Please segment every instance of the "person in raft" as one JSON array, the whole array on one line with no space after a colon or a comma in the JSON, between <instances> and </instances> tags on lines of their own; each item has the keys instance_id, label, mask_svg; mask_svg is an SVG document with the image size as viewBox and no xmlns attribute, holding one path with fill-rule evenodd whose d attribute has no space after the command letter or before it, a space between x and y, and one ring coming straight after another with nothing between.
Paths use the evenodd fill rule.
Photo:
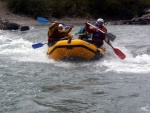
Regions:
<instances>
[{"instance_id":1,"label":"person in raft","mask_svg":"<svg viewBox=\"0 0 150 113\"><path fill-rule=\"evenodd\" d=\"M68 43L71 43L71 41L73 37L74 36L70 33L68 33L66 37L67 39L68 37ZM65 26L65 30L68 30L70 27L71 26Z\"/></svg>"},{"instance_id":2,"label":"person in raft","mask_svg":"<svg viewBox=\"0 0 150 113\"><path fill-rule=\"evenodd\" d=\"M49 28L48 35L48 46L51 46L56 42L69 35L67 34L72 30L73 26L70 26L70 28L66 30L63 30L63 25L58 23L56 20Z\"/></svg>"},{"instance_id":3,"label":"person in raft","mask_svg":"<svg viewBox=\"0 0 150 113\"><path fill-rule=\"evenodd\" d=\"M70 33L67 33L69 34L65 37L72 39L73 37L74 36ZM70 27L71 26L65 26L65 30L68 30Z\"/></svg>"},{"instance_id":4,"label":"person in raft","mask_svg":"<svg viewBox=\"0 0 150 113\"><path fill-rule=\"evenodd\" d=\"M85 40L87 40L91 38L93 36L87 32L86 27L87 26L82 26L78 32L78 33L75 34L80 36L78 38L78 39Z\"/></svg>"},{"instance_id":5,"label":"person in raft","mask_svg":"<svg viewBox=\"0 0 150 113\"><path fill-rule=\"evenodd\" d=\"M89 26L88 21L85 22L87 31L89 32L87 33L92 33L92 40L86 40L91 43L92 43L98 47L98 48L102 47L103 43L104 40L106 43L110 44L110 40L109 42L108 36L107 38L105 34L106 33L107 33L107 30L104 26L104 20L101 18L99 18L96 22L95 27L91 28L90 29L90 24ZM104 32L105 32L105 33L100 32L98 29L99 29Z\"/></svg>"}]
</instances>

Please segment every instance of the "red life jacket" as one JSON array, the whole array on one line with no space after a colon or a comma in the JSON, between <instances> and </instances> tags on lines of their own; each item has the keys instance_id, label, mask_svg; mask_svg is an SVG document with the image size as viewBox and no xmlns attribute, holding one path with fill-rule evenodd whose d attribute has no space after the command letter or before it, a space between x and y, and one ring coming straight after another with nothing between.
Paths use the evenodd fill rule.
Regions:
<instances>
[{"instance_id":1,"label":"red life jacket","mask_svg":"<svg viewBox=\"0 0 150 113\"><path fill-rule=\"evenodd\" d=\"M103 44L103 40L105 40L105 35L106 34L102 33L96 29L93 30L93 35L92 39L93 41L101 43L102 46ZM105 32L107 32L107 29L103 26L100 28L99 29Z\"/></svg>"}]
</instances>

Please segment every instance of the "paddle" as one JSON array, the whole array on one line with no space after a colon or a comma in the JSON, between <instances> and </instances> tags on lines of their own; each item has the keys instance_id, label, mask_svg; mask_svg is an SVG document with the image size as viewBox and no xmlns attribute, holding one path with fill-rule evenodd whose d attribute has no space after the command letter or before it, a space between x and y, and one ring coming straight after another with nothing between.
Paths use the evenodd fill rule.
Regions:
<instances>
[{"instance_id":1,"label":"paddle","mask_svg":"<svg viewBox=\"0 0 150 113\"><path fill-rule=\"evenodd\" d=\"M126 58L126 56L122 51L117 48L114 48L110 42L107 42L107 44L109 44L112 48L117 56L121 59L122 59L122 60ZM101 32L105 34L107 35L105 36L108 36L109 38L109 36L114 38L114 35L111 34L110 36L110 33L106 33L101 30L97 27L89 23L86 24L88 24L93 27L94 27ZM116 37L116 36L115 35L115 37Z\"/></svg>"},{"instance_id":2,"label":"paddle","mask_svg":"<svg viewBox=\"0 0 150 113\"><path fill-rule=\"evenodd\" d=\"M32 46L34 49L39 48L48 43L35 43L37 44L33 44Z\"/></svg>"},{"instance_id":3,"label":"paddle","mask_svg":"<svg viewBox=\"0 0 150 113\"><path fill-rule=\"evenodd\" d=\"M86 35L83 33L75 33L75 35L78 35L76 36L81 35Z\"/></svg>"},{"instance_id":4,"label":"paddle","mask_svg":"<svg viewBox=\"0 0 150 113\"><path fill-rule=\"evenodd\" d=\"M114 48L111 43L106 43L109 44L111 46L115 53L119 58L123 60L124 58L125 60L126 56L122 51L117 48Z\"/></svg>"},{"instance_id":5,"label":"paddle","mask_svg":"<svg viewBox=\"0 0 150 113\"><path fill-rule=\"evenodd\" d=\"M37 21L42 24L47 24L49 22L51 22L50 21L43 17L37 17ZM64 26L64 23L60 23L59 21L59 24L63 24ZM50 23L55 23L56 22L52 22Z\"/></svg>"},{"instance_id":6,"label":"paddle","mask_svg":"<svg viewBox=\"0 0 150 113\"><path fill-rule=\"evenodd\" d=\"M37 21L42 24L46 24L50 21L45 18L41 17L37 17Z\"/></svg>"},{"instance_id":7,"label":"paddle","mask_svg":"<svg viewBox=\"0 0 150 113\"><path fill-rule=\"evenodd\" d=\"M46 44L49 44L47 43L35 43L37 44L33 44L32 47L35 49L39 48ZM70 41L73 39L67 38L63 38L59 40L64 40L68 39L68 44L72 42ZM57 42L59 41L57 41L52 44L55 44Z\"/></svg>"},{"instance_id":8,"label":"paddle","mask_svg":"<svg viewBox=\"0 0 150 113\"><path fill-rule=\"evenodd\" d=\"M97 30L98 30L106 35L109 39L109 40L114 41L116 37L116 36L111 33L105 33L105 32L101 30L97 27L93 25L88 22L86 23L95 28L97 28Z\"/></svg>"}]
</instances>

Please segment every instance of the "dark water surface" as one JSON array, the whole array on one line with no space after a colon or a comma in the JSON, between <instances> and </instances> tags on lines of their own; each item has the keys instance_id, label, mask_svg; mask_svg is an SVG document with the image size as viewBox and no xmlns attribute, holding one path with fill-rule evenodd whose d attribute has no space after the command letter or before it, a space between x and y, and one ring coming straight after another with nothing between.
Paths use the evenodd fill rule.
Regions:
<instances>
[{"instance_id":1,"label":"dark water surface","mask_svg":"<svg viewBox=\"0 0 150 113\"><path fill-rule=\"evenodd\" d=\"M117 36L116 40L112 43L114 47L118 48L126 54L127 58L124 60L120 60L114 53L111 47L106 44L104 45L107 50L106 55L98 61L84 62L74 62L54 61L46 56L47 49L47 45L37 49L33 49L30 45L40 42L44 43L47 42L47 27L33 27L30 31L24 32L16 31L0 31L0 113L150 113L150 26L135 26L106 26L109 31ZM79 30L79 26L75 26L71 33L74 34ZM78 37L74 35L74 39Z\"/></svg>"}]
</instances>

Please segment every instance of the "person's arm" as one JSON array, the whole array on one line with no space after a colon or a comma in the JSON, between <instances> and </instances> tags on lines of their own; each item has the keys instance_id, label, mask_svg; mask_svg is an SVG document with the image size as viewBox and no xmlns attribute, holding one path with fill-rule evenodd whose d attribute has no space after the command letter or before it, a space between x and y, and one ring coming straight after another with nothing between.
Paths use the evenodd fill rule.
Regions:
<instances>
[{"instance_id":1,"label":"person's arm","mask_svg":"<svg viewBox=\"0 0 150 113\"><path fill-rule=\"evenodd\" d=\"M90 28L89 24L88 24L86 20L85 25L86 23L86 29L88 33L93 33L94 32L94 28Z\"/></svg>"},{"instance_id":2,"label":"person's arm","mask_svg":"<svg viewBox=\"0 0 150 113\"><path fill-rule=\"evenodd\" d=\"M73 26L72 24L69 29L65 30L64 32L67 34L72 30Z\"/></svg>"},{"instance_id":3,"label":"person's arm","mask_svg":"<svg viewBox=\"0 0 150 113\"><path fill-rule=\"evenodd\" d=\"M53 23L49 28L49 30L51 30L58 26L60 24L57 22Z\"/></svg>"},{"instance_id":4,"label":"person's arm","mask_svg":"<svg viewBox=\"0 0 150 113\"><path fill-rule=\"evenodd\" d=\"M49 38L53 33L55 28L58 27L59 24L60 23L56 22L54 23L49 27L48 36Z\"/></svg>"},{"instance_id":5,"label":"person's arm","mask_svg":"<svg viewBox=\"0 0 150 113\"><path fill-rule=\"evenodd\" d=\"M68 32L68 36L67 37L71 39L72 37L73 39L73 35L69 33Z\"/></svg>"},{"instance_id":6,"label":"person's arm","mask_svg":"<svg viewBox=\"0 0 150 113\"><path fill-rule=\"evenodd\" d=\"M61 37L63 38L69 35L67 34L72 30L73 26L70 26L70 28L66 30L60 32Z\"/></svg>"}]
</instances>

